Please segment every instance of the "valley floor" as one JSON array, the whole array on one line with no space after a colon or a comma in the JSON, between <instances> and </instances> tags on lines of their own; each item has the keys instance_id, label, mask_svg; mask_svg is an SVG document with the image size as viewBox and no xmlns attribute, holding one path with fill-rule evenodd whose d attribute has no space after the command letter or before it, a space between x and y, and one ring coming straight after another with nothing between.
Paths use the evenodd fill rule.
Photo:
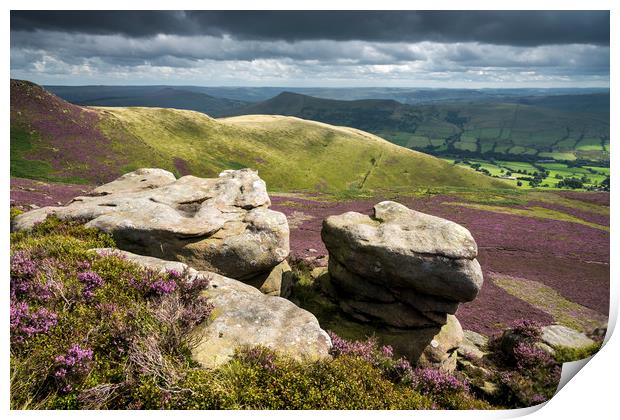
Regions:
<instances>
[{"instance_id":1,"label":"valley floor","mask_svg":"<svg viewBox=\"0 0 620 420\"><path fill-rule=\"evenodd\" d=\"M479 260L485 275L485 283L476 300L460 307L457 315L464 328L487 334L499 332L515 320L522 318L537 320L545 324L558 322L587 332L606 322L609 308L609 243L609 192L542 192L538 191L497 193L460 191L412 196L391 196L348 200L334 200L330 197L271 193L273 208L286 214L291 228L291 251L293 259L309 261L312 265L325 265L327 253L320 236L322 222L327 216L352 211L370 214L374 204L385 199L398 201L413 209L455 221L471 231L479 247ZM11 181L11 206L27 209L31 206L57 205L89 190L90 186L46 183L13 177Z\"/></svg>"}]
</instances>

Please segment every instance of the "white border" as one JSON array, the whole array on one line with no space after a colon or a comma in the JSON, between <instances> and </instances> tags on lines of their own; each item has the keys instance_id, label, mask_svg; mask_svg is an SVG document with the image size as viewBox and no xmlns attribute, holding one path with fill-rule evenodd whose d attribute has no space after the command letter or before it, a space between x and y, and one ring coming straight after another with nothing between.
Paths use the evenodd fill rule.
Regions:
<instances>
[{"instance_id":1,"label":"white border","mask_svg":"<svg viewBox=\"0 0 620 420\"><path fill-rule=\"evenodd\" d=\"M0 305L3 314L0 329L3 340L2 350L3 360L0 370L0 406L7 415L23 418L41 417L58 418L85 416L95 418L112 417L153 418L164 418L171 415L181 415L194 418L215 417L265 419L281 419L292 415L303 418L324 417L343 419L356 419L371 417L409 418L413 416L420 418L459 418L474 419L515 417L531 413L530 418L610 418L616 410L620 362L618 357L620 345L617 337L612 336L602 350L588 362L575 379L570 380L548 404L531 409L485 412L416 411L384 412L358 411L354 412L269 412L263 411L241 412L237 411L168 413L164 412L33 412L9 411L9 367L8 232L8 205L0 206L0 219L5 221L0 234L4 247L1 272L5 281L0 298ZM224 10L240 9L255 10L259 4L262 9L285 9L289 10L322 9L329 10L346 9L385 10L389 9L448 10L611 10L611 111L611 116L618 115L618 97L614 83L614 71L618 69L618 56L613 39L618 39L618 2L595 0L585 1L579 0L550 1L546 0L496 1L483 0L453 1L402 1L384 0L377 2L347 0L343 1L324 0L304 1L263 0L256 2L237 0L227 0L218 3L193 0L178 0L172 3L160 0L145 1L109 0L95 4L77 0L35 1L24 0L4 2L8 6L0 19L1 26L4 30L3 54L5 81L2 85L3 156L4 180L2 190L7 204L9 196L9 131L10 119L9 86L7 82L10 78L9 10L35 9L103 9L120 10L143 9L199 9ZM615 264L611 264L611 292L610 331L615 324L618 310L617 268ZM618 257L617 236L612 228L611 245L611 261ZM616 120L611 118L611 139L615 138L618 133ZM616 179L617 159L612 155L612 178ZM616 209L617 193L611 193L612 208ZM616 226L617 216L611 212L611 225Z\"/></svg>"}]
</instances>

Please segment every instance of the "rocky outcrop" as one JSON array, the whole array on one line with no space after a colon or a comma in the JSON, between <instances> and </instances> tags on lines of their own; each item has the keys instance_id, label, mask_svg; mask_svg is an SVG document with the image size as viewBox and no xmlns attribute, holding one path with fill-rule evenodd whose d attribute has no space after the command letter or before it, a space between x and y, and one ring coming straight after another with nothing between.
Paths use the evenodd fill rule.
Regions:
<instances>
[{"instance_id":1,"label":"rocky outcrop","mask_svg":"<svg viewBox=\"0 0 620 420\"><path fill-rule=\"evenodd\" d=\"M86 196L77 197L64 207L45 207L25 213L15 218L12 228L18 230L30 228L52 214L62 219L85 220L87 226L98 228L113 235L119 248L140 254L184 262L197 269L211 271L241 280L255 282L265 281L271 270L285 260L289 253L289 229L285 215L269 209L270 203L265 184L254 171L248 169L223 171L218 178L208 179L188 175L178 179L170 172L160 169L139 169L95 189ZM270 293L279 293L276 287L271 280Z\"/></svg>"},{"instance_id":2,"label":"rocky outcrop","mask_svg":"<svg viewBox=\"0 0 620 420\"><path fill-rule=\"evenodd\" d=\"M330 357L331 340L326 332L321 329L317 320L311 313L298 307L284 298L265 295L255 288L235 280L210 272L193 270L183 263L138 255L124 251L109 249L98 249L94 251L100 254L116 254L145 268L163 271L174 270L182 272L187 269L190 275L195 278L200 276L209 278L209 285L203 293L215 307L210 320L198 326L192 333L195 339L196 345L192 351L192 358L205 368L213 368L225 363L231 358L237 347L248 345L262 345L287 354L299 360L313 360Z\"/></svg>"},{"instance_id":3,"label":"rocky outcrop","mask_svg":"<svg viewBox=\"0 0 620 420\"><path fill-rule=\"evenodd\" d=\"M592 346L596 343L586 335L580 332L565 326L558 324L552 324L554 325L543 326L541 340L549 348L549 352L554 353L556 348L568 348L577 350L587 348Z\"/></svg>"},{"instance_id":4,"label":"rocky outcrop","mask_svg":"<svg viewBox=\"0 0 620 420\"><path fill-rule=\"evenodd\" d=\"M482 359L487 354L486 352L488 344L488 338L485 336L476 332L468 330L463 331L464 338L457 350L458 355L466 359L475 360Z\"/></svg>"},{"instance_id":5,"label":"rocky outcrop","mask_svg":"<svg viewBox=\"0 0 620 420\"><path fill-rule=\"evenodd\" d=\"M290 296L294 280L292 269L286 260L285 260L273 268L267 277L259 276L248 282L247 283L255 287L265 294L272 296L280 296L286 298Z\"/></svg>"},{"instance_id":6,"label":"rocky outcrop","mask_svg":"<svg viewBox=\"0 0 620 420\"><path fill-rule=\"evenodd\" d=\"M446 363L448 356L456 361L456 350L463 338L463 331L453 315L461 302L473 301L482 285L483 279L481 269L476 259L477 245L468 230L453 222L412 210L398 203L387 201L374 205L374 216L369 216L353 212L327 218L323 223L322 238L329 252L329 281L321 278L321 286L338 300L343 311L361 321L370 322L383 327L388 331L385 335L396 351L415 361L425 360L434 365Z\"/></svg>"}]
</instances>

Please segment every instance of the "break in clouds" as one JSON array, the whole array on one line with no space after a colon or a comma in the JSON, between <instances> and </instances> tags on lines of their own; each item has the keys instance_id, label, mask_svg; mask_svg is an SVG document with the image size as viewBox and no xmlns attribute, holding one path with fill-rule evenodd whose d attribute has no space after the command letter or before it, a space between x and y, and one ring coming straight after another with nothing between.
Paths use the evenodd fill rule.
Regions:
<instances>
[{"instance_id":1,"label":"break in clouds","mask_svg":"<svg viewBox=\"0 0 620 420\"><path fill-rule=\"evenodd\" d=\"M306 86L439 86L444 87L609 86L609 12L530 12L353 12L112 12L15 12L11 14L11 76L46 84L172 84Z\"/></svg>"}]
</instances>

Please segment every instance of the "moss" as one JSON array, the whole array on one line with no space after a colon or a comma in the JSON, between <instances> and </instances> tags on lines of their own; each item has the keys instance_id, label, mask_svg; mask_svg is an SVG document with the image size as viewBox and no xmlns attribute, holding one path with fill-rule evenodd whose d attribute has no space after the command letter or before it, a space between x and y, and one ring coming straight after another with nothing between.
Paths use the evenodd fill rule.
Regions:
<instances>
[{"instance_id":1,"label":"moss","mask_svg":"<svg viewBox=\"0 0 620 420\"><path fill-rule=\"evenodd\" d=\"M23 213L23 210L20 209L16 207L10 207L10 218L11 222L13 222L14 218L19 215Z\"/></svg>"},{"instance_id":2,"label":"moss","mask_svg":"<svg viewBox=\"0 0 620 420\"><path fill-rule=\"evenodd\" d=\"M557 347L553 350L555 350L554 356L558 363L563 363L581 360L592 356L598 352L601 347L601 343L595 342L589 346L580 348L564 347Z\"/></svg>"}]
</instances>

